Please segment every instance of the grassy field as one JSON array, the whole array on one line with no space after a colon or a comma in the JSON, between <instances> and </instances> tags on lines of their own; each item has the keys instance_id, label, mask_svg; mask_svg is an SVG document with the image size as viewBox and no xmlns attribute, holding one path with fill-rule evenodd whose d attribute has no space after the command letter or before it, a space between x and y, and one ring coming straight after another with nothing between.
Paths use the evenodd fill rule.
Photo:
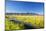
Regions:
<instances>
[{"instance_id":1,"label":"grassy field","mask_svg":"<svg viewBox=\"0 0 46 31\"><path fill-rule=\"evenodd\" d=\"M7 19L6 20L6 28L5 26L6 30L12 30L23 29L23 27L19 25L21 25L23 24L18 25L20 24L16 24L16 22L14 25L14 22L10 21Z\"/></svg>"},{"instance_id":2,"label":"grassy field","mask_svg":"<svg viewBox=\"0 0 46 31\"><path fill-rule=\"evenodd\" d=\"M38 27L43 28L44 26L44 16L40 16L36 15L32 16L34 15L6 15L6 21L5 19L6 23L6 30L17 30L21 29L19 30L23 29L24 29L24 28L23 24L17 24L9 20L9 18L15 18L17 20L21 21L25 23L31 23L34 27L36 25Z\"/></svg>"}]
</instances>

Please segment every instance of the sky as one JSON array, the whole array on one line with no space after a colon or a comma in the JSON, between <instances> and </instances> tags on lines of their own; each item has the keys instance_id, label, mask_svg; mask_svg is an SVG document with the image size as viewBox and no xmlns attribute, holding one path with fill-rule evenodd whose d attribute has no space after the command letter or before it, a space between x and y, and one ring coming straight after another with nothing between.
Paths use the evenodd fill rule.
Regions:
<instances>
[{"instance_id":1,"label":"sky","mask_svg":"<svg viewBox=\"0 0 46 31\"><path fill-rule=\"evenodd\" d=\"M43 14L44 12L43 13L44 9L44 3L36 2L29 2L17 1L6 1L6 13L32 13Z\"/></svg>"}]
</instances>

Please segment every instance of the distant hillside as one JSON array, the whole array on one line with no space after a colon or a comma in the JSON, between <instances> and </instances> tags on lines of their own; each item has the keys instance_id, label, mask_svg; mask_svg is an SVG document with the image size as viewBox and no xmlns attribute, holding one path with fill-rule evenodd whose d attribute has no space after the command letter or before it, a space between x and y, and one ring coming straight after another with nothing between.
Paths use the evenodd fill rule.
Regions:
<instances>
[{"instance_id":1,"label":"distant hillside","mask_svg":"<svg viewBox=\"0 0 46 31\"><path fill-rule=\"evenodd\" d=\"M4 13L7 15L39 15L41 14L33 13Z\"/></svg>"}]
</instances>

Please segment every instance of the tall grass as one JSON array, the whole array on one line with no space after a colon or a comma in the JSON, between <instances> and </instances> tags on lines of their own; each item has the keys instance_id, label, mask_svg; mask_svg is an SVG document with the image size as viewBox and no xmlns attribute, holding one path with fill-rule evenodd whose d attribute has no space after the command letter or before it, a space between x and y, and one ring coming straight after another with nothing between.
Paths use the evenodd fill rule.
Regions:
<instances>
[{"instance_id":1,"label":"tall grass","mask_svg":"<svg viewBox=\"0 0 46 31\"><path fill-rule=\"evenodd\" d=\"M6 15L6 21L5 19L6 23L6 30L15 30L24 29L24 28L23 24L17 24L11 21L9 21L9 18L15 18L17 20L21 21L25 23L29 23L33 25L34 26L36 26L42 28L44 27L44 16L40 16L34 15L36 16L30 15L26 15L28 16L22 15L24 16L20 15Z\"/></svg>"}]
</instances>

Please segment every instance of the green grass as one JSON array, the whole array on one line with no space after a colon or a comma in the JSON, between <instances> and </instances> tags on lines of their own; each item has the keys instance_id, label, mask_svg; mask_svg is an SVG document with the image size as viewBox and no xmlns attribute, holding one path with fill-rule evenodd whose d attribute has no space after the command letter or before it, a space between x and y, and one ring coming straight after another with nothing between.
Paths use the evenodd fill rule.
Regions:
<instances>
[{"instance_id":1,"label":"green grass","mask_svg":"<svg viewBox=\"0 0 46 31\"><path fill-rule=\"evenodd\" d=\"M15 15L10 16L12 15L7 15L6 18L5 22L6 21L5 25L6 25L5 31L6 30L20 30L24 29L24 28L23 24L17 24L9 20L9 18L16 18L14 19L19 20L25 22L30 23L34 26L35 25L42 28L44 27L44 17L42 16L28 16L30 15L26 16L25 15L23 16L19 15L15 16Z\"/></svg>"},{"instance_id":2,"label":"green grass","mask_svg":"<svg viewBox=\"0 0 46 31\"><path fill-rule=\"evenodd\" d=\"M6 21L5 26L5 30L19 30L24 28L23 25L24 24L17 24L9 20L8 19L7 17L6 19L5 23Z\"/></svg>"},{"instance_id":3,"label":"green grass","mask_svg":"<svg viewBox=\"0 0 46 31\"><path fill-rule=\"evenodd\" d=\"M27 15L29 16L16 16L16 19L22 21L29 23L32 23L30 24L34 25L41 27L44 27L44 16L31 16Z\"/></svg>"}]
</instances>

